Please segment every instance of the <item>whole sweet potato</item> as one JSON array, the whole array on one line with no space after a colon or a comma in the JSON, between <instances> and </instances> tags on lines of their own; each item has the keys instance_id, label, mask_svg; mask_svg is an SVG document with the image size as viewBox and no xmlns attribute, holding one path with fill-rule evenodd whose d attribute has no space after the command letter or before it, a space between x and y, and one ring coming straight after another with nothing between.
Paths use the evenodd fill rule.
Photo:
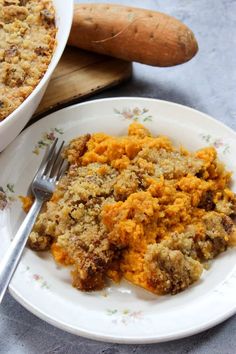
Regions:
<instances>
[{"instance_id":1,"label":"whole sweet potato","mask_svg":"<svg viewBox=\"0 0 236 354\"><path fill-rule=\"evenodd\" d=\"M111 4L79 4L75 6L73 24L69 39L69 44L87 50L92 51L130 61L135 61L155 66L174 66L185 62L191 59L198 51L198 45L193 33L188 27L176 19L163 13L137 8Z\"/></svg>"}]
</instances>

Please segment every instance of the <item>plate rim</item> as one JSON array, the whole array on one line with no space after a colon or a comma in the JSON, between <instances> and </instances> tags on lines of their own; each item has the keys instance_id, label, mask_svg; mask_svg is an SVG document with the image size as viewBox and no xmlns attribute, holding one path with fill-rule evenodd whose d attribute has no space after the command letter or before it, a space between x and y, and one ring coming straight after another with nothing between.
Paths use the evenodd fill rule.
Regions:
<instances>
[{"instance_id":1,"label":"plate rim","mask_svg":"<svg viewBox=\"0 0 236 354\"><path fill-rule=\"evenodd\" d=\"M159 338L153 337L143 337L139 338L131 336L127 337L107 335L103 335L95 332L76 328L67 324L60 320L56 320L36 307L19 295L19 292L14 289L11 285L8 290L15 300L27 310L33 314L40 319L57 328L71 334L92 340L95 340L101 342L123 344L150 344L167 342L185 338L198 334L216 326L217 325L225 321L236 314L236 306L221 316L218 316L207 322L203 325L199 325L197 328L195 327L172 334L159 336Z\"/></svg>"},{"instance_id":2,"label":"plate rim","mask_svg":"<svg viewBox=\"0 0 236 354\"><path fill-rule=\"evenodd\" d=\"M18 136L2 151L2 154L21 136L33 126L37 125L40 122L45 120L48 118L56 116L60 112L64 112L68 110L74 109L76 107L81 106L88 105L105 101L115 101L124 100L131 101L133 100L142 101L157 102L166 104L170 106L182 108L203 116L207 119L228 130L232 134L236 136L236 131L221 121L208 114L197 109L183 104L170 101L166 100L159 99L147 97L125 96L121 96L117 97L113 97L94 99L88 100L90 101L81 102L59 109L56 111L48 114L41 118L40 118L22 130Z\"/></svg>"},{"instance_id":3,"label":"plate rim","mask_svg":"<svg viewBox=\"0 0 236 354\"><path fill-rule=\"evenodd\" d=\"M139 344L158 343L170 341L187 337L201 332L213 327L229 318L235 314L236 314L236 304L221 315L219 315L205 323L186 330L159 336L144 337L136 338L138 337L128 336L124 337L117 335L116 336L108 334L106 335L100 334L95 331L88 331L68 324L60 320L57 320L30 303L27 299L20 295L19 291L11 284L9 286L9 291L13 298L18 302L26 309L41 319L54 326L60 329L75 335L94 340L113 343L132 344ZM233 129L217 119L209 115L194 108L181 104L169 101L146 97L124 96L117 97L101 98L87 101L68 106L57 111L49 114L31 124L19 134L13 143L34 126L39 125L42 121L55 116L59 113L74 109L81 106L87 106L101 102L114 101L131 101L135 100L138 102L149 102L160 103L168 106L177 107L186 111L191 111L204 117L225 130L236 138L236 133ZM4 150L3 154L11 147L12 143Z\"/></svg>"}]
</instances>

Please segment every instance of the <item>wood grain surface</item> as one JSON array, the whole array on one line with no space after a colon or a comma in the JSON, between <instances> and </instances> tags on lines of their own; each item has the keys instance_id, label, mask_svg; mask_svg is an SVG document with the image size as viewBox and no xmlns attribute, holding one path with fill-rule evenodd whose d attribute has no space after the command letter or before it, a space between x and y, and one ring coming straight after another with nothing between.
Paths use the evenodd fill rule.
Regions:
<instances>
[{"instance_id":1,"label":"wood grain surface","mask_svg":"<svg viewBox=\"0 0 236 354\"><path fill-rule=\"evenodd\" d=\"M122 60L91 53L75 48L67 47L57 67L54 72L44 96L34 116L41 116L73 103L78 102L89 96L107 88L114 86L129 78L132 72L132 64Z\"/></svg>"}]
</instances>

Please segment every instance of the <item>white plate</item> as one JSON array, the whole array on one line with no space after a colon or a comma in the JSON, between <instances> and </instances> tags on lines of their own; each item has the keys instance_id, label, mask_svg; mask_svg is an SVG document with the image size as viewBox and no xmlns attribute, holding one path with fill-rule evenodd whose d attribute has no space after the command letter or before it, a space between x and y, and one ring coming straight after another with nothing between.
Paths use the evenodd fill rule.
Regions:
<instances>
[{"instance_id":1,"label":"white plate","mask_svg":"<svg viewBox=\"0 0 236 354\"><path fill-rule=\"evenodd\" d=\"M90 293L83 293L73 288L70 284L69 270L57 267L50 255L37 254L27 249L10 286L11 294L25 307L39 317L56 326L72 333L94 339L122 343L145 343L158 342L176 339L202 331L226 319L236 312L236 250L229 250L214 260L209 270L205 271L200 281L182 293L174 296L157 297L124 281L119 285L111 285L103 291ZM227 127L202 113L180 105L158 100L138 98L116 98L114 99L105 99L79 104L54 113L37 122L24 131L0 156L0 185L6 192L8 203L0 213L1 242L0 257L6 249L24 216L17 196L25 194L44 152L44 146L57 135L67 141L78 135L100 131L116 135L125 134L131 121L135 119L143 123L155 134L164 134L172 138L176 144L182 144L191 150L212 144L217 148L220 157L231 171L236 172L235 162L236 150L236 134Z\"/></svg>"}]
</instances>

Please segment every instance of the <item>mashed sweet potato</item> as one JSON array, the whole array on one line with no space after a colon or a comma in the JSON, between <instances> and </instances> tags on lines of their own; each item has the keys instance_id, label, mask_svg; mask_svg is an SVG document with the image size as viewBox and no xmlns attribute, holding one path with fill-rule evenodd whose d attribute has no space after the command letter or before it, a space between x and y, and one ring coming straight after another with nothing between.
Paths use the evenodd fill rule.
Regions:
<instances>
[{"instance_id":1,"label":"mashed sweet potato","mask_svg":"<svg viewBox=\"0 0 236 354\"><path fill-rule=\"evenodd\" d=\"M232 218L236 211L236 196L229 188L231 175L218 160L216 150L211 146L192 153L182 148L176 148L167 137L162 136L154 137L142 124L134 123L129 126L128 136L115 137L100 133L89 135L72 140L64 153L70 164L69 172L62 178L51 199L39 216L29 241L31 248L40 250L50 248L56 261L65 265L71 264L73 285L82 290L94 290L104 288L107 276L117 282L122 276L132 283L160 295L182 291L201 277L204 263L235 244L236 230Z\"/></svg>"}]
</instances>

